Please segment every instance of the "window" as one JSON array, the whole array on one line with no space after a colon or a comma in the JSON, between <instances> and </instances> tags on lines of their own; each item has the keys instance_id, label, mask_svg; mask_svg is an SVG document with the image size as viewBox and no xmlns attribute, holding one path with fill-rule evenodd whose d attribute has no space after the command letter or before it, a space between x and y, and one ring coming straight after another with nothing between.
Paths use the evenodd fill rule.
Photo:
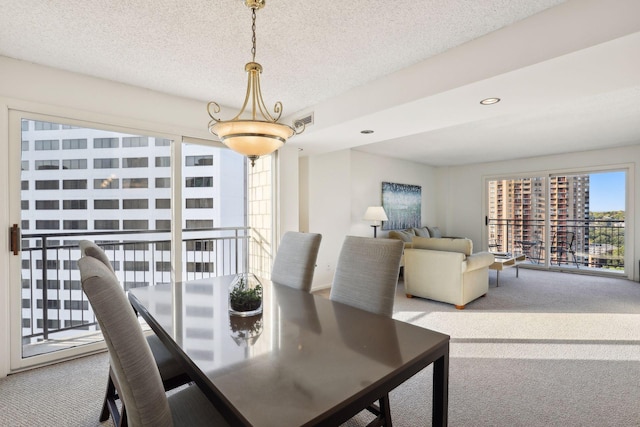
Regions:
<instances>
[{"instance_id":1,"label":"window","mask_svg":"<svg viewBox=\"0 0 640 427\"><path fill-rule=\"evenodd\" d=\"M186 249L189 251L213 251L214 249L214 242L210 240L199 240L197 241L190 241L186 242Z\"/></svg>"},{"instance_id":2,"label":"window","mask_svg":"<svg viewBox=\"0 0 640 427\"><path fill-rule=\"evenodd\" d=\"M185 166L209 166L213 165L213 155L206 155L204 156L186 156L185 159Z\"/></svg>"},{"instance_id":3,"label":"window","mask_svg":"<svg viewBox=\"0 0 640 427\"><path fill-rule=\"evenodd\" d=\"M156 209L170 209L171 207L171 200L169 199L156 199L155 204Z\"/></svg>"},{"instance_id":4,"label":"window","mask_svg":"<svg viewBox=\"0 0 640 427\"><path fill-rule=\"evenodd\" d=\"M204 208L213 208L213 198L187 198L186 201L186 208L190 209L191 208L197 208L195 209Z\"/></svg>"},{"instance_id":5,"label":"window","mask_svg":"<svg viewBox=\"0 0 640 427\"><path fill-rule=\"evenodd\" d=\"M28 210L29 208L29 200L21 200L21 209L24 210Z\"/></svg>"},{"instance_id":6,"label":"window","mask_svg":"<svg viewBox=\"0 0 640 427\"><path fill-rule=\"evenodd\" d=\"M214 263L212 262L188 262L187 265L187 271L190 272L214 272Z\"/></svg>"},{"instance_id":7,"label":"window","mask_svg":"<svg viewBox=\"0 0 640 427\"><path fill-rule=\"evenodd\" d=\"M59 329L60 322L59 320L49 319L47 322L47 326L50 330L55 329ZM44 324L44 323L43 319L36 319L37 321L36 323L38 328L42 329Z\"/></svg>"},{"instance_id":8,"label":"window","mask_svg":"<svg viewBox=\"0 0 640 427\"><path fill-rule=\"evenodd\" d=\"M64 279L63 284L65 290L80 290L81 288L81 281L79 280L65 280Z\"/></svg>"},{"instance_id":9,"label":"window","mask_svg":"<svg viewBox=\"0 0 640 427\"><path fill-rule=\"evenodd\" d=\"M50 260L52 259L46 261L47 269L51 269L53 270L58 268L58 264L57 260ZM57 281L53 280L48 280L48 289L58 289ZM36 260L36 268L43 269L43 265L44 265L42 260ZM37 289L42 289L42 280L37 280Z\"/></svg>"},{"instance_id":10,"label":"window","mask_svg":"<svg viewBox=\"0 0 640 427\"><path fill-rule=\"evenodd\" d=\"M59 149L59 140L36 140L35 143L35 149L36 151L57 150Z\"/></svg>"},{"instance_id":11,"label":"window","mask_svg":"<svg viewBox=\"0 0 640 427\"><path fill-rule=\"evenodd\" d=\"M63 209L74 210L83 210L87 209L87 200L64 200L63 203Z\"/></svg>"},{"instance_id":12,"label":"window","mask_svg":"<svg viewBox=\"0 0 640 427\"><path fill-rule=\"evenodd\" d=\"M50 309L59 309L59 301L57 300L47 300L47 308ZM37 308L43 308L43 301L42 299L38 299L37 302Z\"/></svg>"},{"instance_id":13,"label":"window","mask_svg":"<svg viewBox=\"0 0 640 427\"><path fill-rule=\"evenodd\" d=\"M59 124L55 123L46 122L38 121L34 121L34 130L40 131L41 130L59 130Z\"/></svg>"},{"instance_id":14,"label":"window","mask_svg":"<svg viewBox=\"0 0 640 427\"><path fill-rule=\"evenodd\" d=\"M148 228L148 220L123 220L123 229L126 230L147 230Z\"/></svg>"},{"instance_id":15,"label":"window","mask_svg":"<svg viewBox=\"0 0 640 427\"><path fill-rule=\"evenodd\" d=\"M124 271L148 271L149 269L149 262L147 261L125 261L123 265L124 267Z\"/></svg>"},{"instance_id":16,"label":"window","mask_svg":"<svg viewBox=\"0 0 640 427\"><path fill-rule=\"evenodd\" d=\"M22 141L21 144L21 151L29 151L29 141Z\"/></svg>"},{"instance_id":17,"label":"window","mask_svg":"<svg viewBox=\"0 0 640 427\"><path fill-rule=\"evenodd\" d=\"M171 228L171 220L156 220L156 230L170 230Z\"/></svg>"},{"instance_id":18,"label":"window","mask_svg":"<svg viewBox=\"0 0 640 427\"><path fill-rule=\"evenodd\" d=\"M29 169L29 162L28 160L26 161L21 161L21 171L28 171Z\"/></svg>"},{"instance_id":19,"label":"window","mask_svg":"<svg viewBox=\"0 0 640 427\"><path fill-rule=\"evenodd\" d=\"M63 189L71 189L76 190L83 189L87 189L87 180L79 179L77 180L63 180Z\"/></svg>"},{"instance_id":20,"label":"window","mask_svg":"<svg viewBox=\"0 0 640 427\"><path fill-rule=\"evenodd\" d=\"M119 209L119 200L117 199L96 199L98 200L94 200L94 209Z\"/></svg>"},{"instance_id":21,"label":"window","mask_svg":"<svg viewBox=\"0 0 640 427\"><path fill-rule=\"evenodd\" d=\"M59 208L59 201L57 200L39 200L37 201L36 202L36 210L58 210Z\"/></svg>"},{"instance_id":22,"label":"window","mask_svg":"<svg viewBox=\"0 0 640 427\"><path fill-rule=\"evenodd\" d=\"M21 183L21 190L29 190L29 181L26 180L22 180Z\"/></svg>"},{"instance_id":23,"label":"window","mask_svg":"<svg viewBox=\"0 0 640 427\"><path fill-rule=\"evenodd\" d=\"M21 303L22 308L27 309L31 308L31 300L29 299L24 298L23 300L22 298L22 305Z\"/></svg>"},{"instance_id":24,"label":"window","mask_svg":"<svg viewBox=\"0 0 640 427\"><path fill-rule=\"evenodd\" d=\"M124 189L129 188L148 188L148 179L146 178L127 178L122 180L123 184L122 188Z\"/></svg>"},{"instance_id":25,"label":"window","mask_svg":"<svg viewBox=\"0 0 640 427\"><path fill-rule=\"evenodd\" d=\"M118 148L119 144L118 142L118 138L94 138L94 148Z\"/></svg>"},{"instance_id":26,"label":"window","mask_svg":"<svg viewBox=\"0 0 640 427\"><path fill-rule=\"evenodd\" d=\"M36 180L35 185L36 190L58 190L59 188L59 180Z\"/></svg>"},{"instance_id":27,"label":"window","mask_svg":"<svg viewBox=\"0 0 640 427\"><path fill-rule=\"evenodd\" d=\"M88 310L88 301L69 300L65 300L64 303L64 309L69 310Z\"/></svg>"},{"instance_id":28,"label":"window","mask_svg":"<svg viewBox=\"0 0 640 427\"><path fill-rule=\"evenodd\" d=\"M146 157L137 157L135 158L123 158L122 161L122 167L125 168L144 168L148 167L148 158Z\"/></svg>"},{"instance_id":29,"label":"window","mask_svg":"<svg viewBox=\"0 0 640 427\"><path fill-rule=\"evenodd\" d=\"M170 144L171 140L162 138L155 138L155 145L156 147L161 146L170 146Z\"/></svg>"},{"instance_id":30,"label":"window","mask_svg":"<svg viewBox=\"0 0 640 427\"><path fill-rule=\"evenodd\" d=\"M60 227L60 221L58 220L36 220L36 229L41 230L58 230Z\"/></svg>"},{"instance_id":31,"label":"window","mask_svg":"<svg viewBox=\"0 0 640 427\"><path fill-rule=\"evenodd\" d=\"M88 221L86 220L64 220L63 223L63 228L66 230L85 230L89 227L87 227Z\"/></svg>"},{"instance_id":32,"label":"window","mask_svg":"<svg viewBox=\"0 0 640 427\"><path fill-rule=\"evenodd\" d=\"M186 187L212 187L213 185L213 177L190 177L185 180Z\"/></svg>"},{"instance_id":33,"label":"window","mask_svg":"<svg viewBox=\"0 0 640 427\"><path fill-rule=\"evenodd\" d=\"M144 136L136 136L134 137L123 137L123 147L147 147L148 145L148 137Z\"/></svg>"},{"instance_id":34,"label":"window","mask_svg":"<svg viewBox=\"0 0 640 427\"><path fill-rule=\"evenodd\" d=\"M208 228L213 228L213 220L186 220L186 227L187 229Z\"/></svg>"},{"instance_id":35,"label":"window","mask_svg":"<svg viewBox=\"0 0 640 427\"><path fill-rule=\"evenodd\" d=\"M119 159L117 158L101 158L97 159L94 159L94 169L103 169L118 168L119 166Z\"/></svg>"},{"instance_id":36,"label":"window","mask_svg":"<svg viewBox=\"0 0 640 427\"><path fill-rule=\"evenodd\" d=\"M94 228L97 230L118 230L119 228L119 220L95 220L94 223Z\"/></svg>"},{"instance_id":37,"label":"window","mask_svg":"<svg viewBox=\"0 0 640 427\"><path fill-rule=\"evenodd\" d=\"M66 270L79 270L77 260L65 260L63 263L63 268Z\"/></svg>"},{"instance_id":38,"label":"window","mask_svg":"<svg viewBox=\"0 0 640 427\"><path fill-rule=\"evenodd\" d=\"M163 156L164 157L155 157L155 166L158 167L170 167L170 157L166 156L167 157Z\"/></svg>"},{"instance_id":39,"label":"window","mask_svg":"<svg viewBox=\"0 0 640 427\"><path fill-rule=\"evenodd\" d=\"M62 144L62 146L63 150L78 149L86 149L87 147L87 139L63 139Z\"/></svg>"},{"instance_id":40,"label":"window","mask_svg":"<svg viewBox=\"0 0 640 427\"><path fill-rule=\"evenodd\" d=\"M35 169L38 170L58 170L59 168L59 160L36 160L35 163Z\"/></svg>"},{"instance_id":41,"label":"window","mask_svg":"<svg viewBox=\"0 0 640 427\"><path fill-rule=\"evenodd\" d=\"M123 202L123 209L148 209L148 199L124 199Z\"/></svg>"},{"instance_id":42,"label":"window","mask_svg":"<svg viewBox=\"0 0 640 427\"><path fill-rule=\"evenodd\" d=\"M87 169L87 159L69 159L67 160L63 160L63 169Z\"/></svg>"},{"instance_id":43,"label":"window","mask_svg":"<svg viewBox=\"0 0 640 427\"><path fill-rule=\"evenodd\" d=\"M113 175L108 178L104 179L94 179L94 189L118 189L119 187L119 179L114 177Z\"/></svg>"},{"instance_id":44,"label":"window","mask_svg":"<svg viewBox=\"0 0 640 427\"><path fill-rule=\"evenodd\" d=\"M171 263L167 261L156 261L156 271L161 272L170 272L171 270Z\"/></svg>"},{"instance_id":45,"label":"window","mask_svg":"<svg viewBox=\"0 0 640 427\"><path fill-rule=\"evenodd\" d=\"M158 188L170 188L171 182L170 178L155 178L155 187Z\"/></svg>"},{"instance_id":46,"label":"window","mask_svg":"<svg viewBox=\"0 0 640 427\"><path fill-rule=\"evenodd\" d=\"M29 131L29 120L22 119L21 122L21 130L24 131Z\"/></svg>"},{"instance_id":47,"label":"window","mask_svg":"<svg viewBox=\"0 0 640 427\"><path fill-rule=\"evenodd\" d=\"M29 220L22 220L21 223L21 228L24 230L29 230Z\"/></svg>"}]
</instances>

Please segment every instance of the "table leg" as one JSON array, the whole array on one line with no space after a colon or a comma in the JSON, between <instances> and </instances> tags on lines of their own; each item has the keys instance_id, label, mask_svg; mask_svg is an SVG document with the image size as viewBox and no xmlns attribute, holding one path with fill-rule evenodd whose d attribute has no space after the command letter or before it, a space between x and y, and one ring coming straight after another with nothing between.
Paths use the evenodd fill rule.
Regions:
<instances>
[{"instance_id":1,"label":"table leg","mask_svg":"<svg viewBox=\"0 0 640 427\"><path fill-rule=\"evenodd\" d=\"M501 271L497 270L496 271L496 287L499 287L499 272Z\"/></svg>"},{"instance_id":2,"label":"table leg","mask_svg":"<svg viewBox=\"0 0 640 427\"><path fill-rule=\"evenodd\" d=\"M432 425L435 426L447 426L448 422L448 384L449 362L449 346L448 343L445 354L434 362L433 371L433 402Z\"/></svg>"}]
</instances>

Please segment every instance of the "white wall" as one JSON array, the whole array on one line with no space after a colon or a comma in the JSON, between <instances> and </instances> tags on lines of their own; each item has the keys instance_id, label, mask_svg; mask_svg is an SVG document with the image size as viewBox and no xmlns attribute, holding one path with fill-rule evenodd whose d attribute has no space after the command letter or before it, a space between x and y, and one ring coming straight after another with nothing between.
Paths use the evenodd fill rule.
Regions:
<instances>
[{"instance_id":1,"label":"white wall","mask_svg":"<svg viewBox=\"0 0 640 427\"><path fill-rule=\"evenodd\" d=\"M322 234L322 241L312 288L317 289L329 286L333 278L337 259L345 236L350 235L373 237L373 231L370 223L362 219L368 206L380 206L382 181L418 185L422 186L422 224L436 225L436 173L434 168L411 162L388 158L352 150L344 150L323 155L311 156L300 160L301 182L307 183L307 190L300 200L309 205L300 209L301 214L308 211L308 218L300 221L308 224L308 231ZM386 237L389 232L378 230L378 237Z\"/></svg>"},{"instance_id":2,"label":"white wall","mask_svg":"<svg viewBox=\"0 0 640 427\"><path fill-rule=\"evenodd\" d=\"M509 161L441 168L437 171L439 192L437 218L446 219L445 227L448 233L470 237L474 243L474 249L486 247L486 232L484 223L483 188L485 178L529 174L561 172L581 172L590 171L594 168L605 169L628 168L630 171L627 178L628 194L625 228L627 237L625 248L625 264L630 274L630 278L638 277L635 249L640 243L640 233L636 226L640 212L640 198L636 197L636 192L640 187L640 178L635 170L640 159L640 144L626 147L574 153Z\"/></svg>"}]
</instances>

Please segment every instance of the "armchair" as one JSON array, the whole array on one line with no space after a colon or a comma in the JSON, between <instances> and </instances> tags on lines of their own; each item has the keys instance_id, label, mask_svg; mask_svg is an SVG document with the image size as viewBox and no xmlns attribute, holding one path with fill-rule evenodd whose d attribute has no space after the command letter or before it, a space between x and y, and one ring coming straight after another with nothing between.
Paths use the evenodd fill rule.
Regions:
<instances>
[{"instance_id":1,"label":"armchair","mask_svg":"<svg viewBox=\"0 0 640 427\"><path fill-rule=\"evenodd\" d=\"M406 295L410 298L414 296L421 297L452 304L458 309L464 309L466 304L486 294L489 286L488 277L488 268L494 261L494 255L488 252L472 253L473 245L471 239L461 238L443 238L435 239L431 238L413 237L411 248L406 248L404 252L404 280Z\"/></svg>"}]
</instances>

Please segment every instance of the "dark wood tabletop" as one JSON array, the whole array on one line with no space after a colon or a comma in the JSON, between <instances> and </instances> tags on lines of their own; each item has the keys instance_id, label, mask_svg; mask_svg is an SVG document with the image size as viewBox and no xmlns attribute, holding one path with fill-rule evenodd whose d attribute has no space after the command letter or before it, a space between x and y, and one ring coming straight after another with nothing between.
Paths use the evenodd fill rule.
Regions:
<instances>
[{"instance_id":1,"label":"dark wood tabletop","mask_svg":"<svg viewBox=\"0 0 640 427\"><path fill-rule=\"evenodd\" d=\"M232 425L269 426L337 425L347 420L433 362L432 425L447 425L449 336L400 321L367 312L308 293L263 281L264 291L263 314L242 319L228 313L228 289L233 275L179 283L136 288L129 291L129 298L133 306L182 364L192 378ZM425 396L414 396L415 405L430 405ZM426 425L428 420L416 420L416 425Z\"/></svg>"}]
</instances>

